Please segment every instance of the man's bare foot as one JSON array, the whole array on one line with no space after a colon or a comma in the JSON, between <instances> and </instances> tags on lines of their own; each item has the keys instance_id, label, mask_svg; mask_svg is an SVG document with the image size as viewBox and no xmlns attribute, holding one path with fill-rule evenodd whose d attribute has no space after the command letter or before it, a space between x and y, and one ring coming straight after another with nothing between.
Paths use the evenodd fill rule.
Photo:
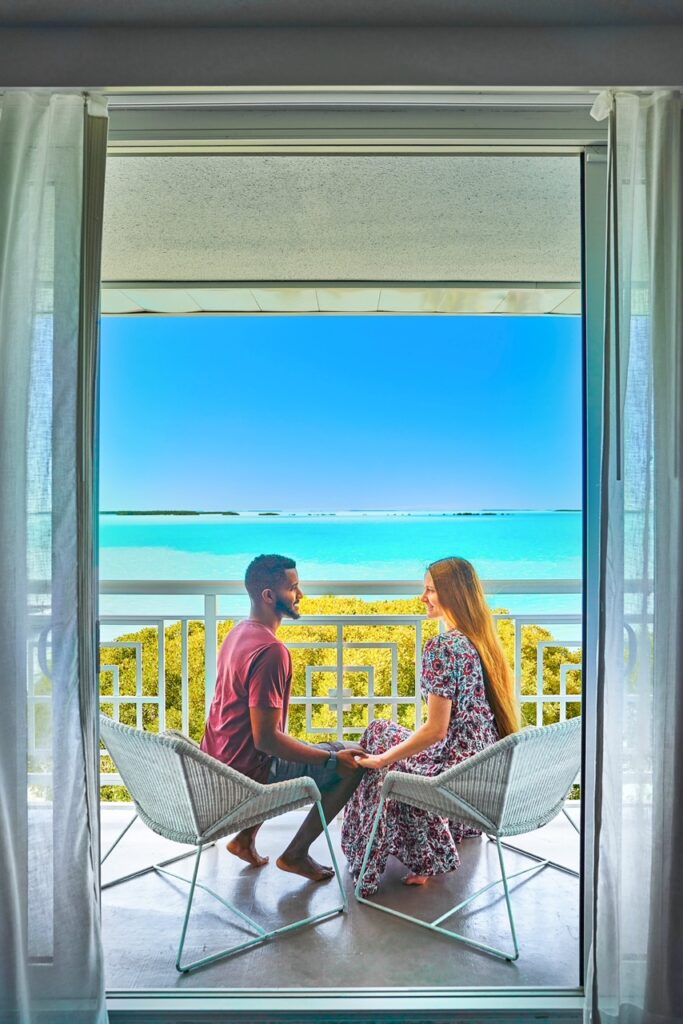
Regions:
<instances>
[{"instance_id":1,"label":"man's bare foot","mask_svg":"<svg viewBox=\"0 0 683 1024\"><path fill-rule=\"evenodd\" d=\"M334 877L334 869L329 866L325 866L318 863L308 855L300 857L288 857L284 854L277 859L276 864L281 870L297 874L316 882L324 881Z\"/></svg>"},{"instance_id":2,"label":"man's bare foot","mask_svg":"<svg viewBox=\"0 0 683 1024\"><path fill-rule=\"evenodd\" d=\"M249 841L242 840L238 834L226 844L226 849L231 853L254 867L260 867L265 865L269 862L269 858L262 856L257 852L253 838Z\"/></svg>"},{"instance_id":3,"label":"man's bare foot","mask_svg":"<svg viewBox=\"0 0 683 1024\"><path fill-rule=\"evenodd\" d=\"M406 885L420 886L425 885L428 881L430 876L424 876L411 873L403 877L402 881Z\"/></svg>"}]
</instances>

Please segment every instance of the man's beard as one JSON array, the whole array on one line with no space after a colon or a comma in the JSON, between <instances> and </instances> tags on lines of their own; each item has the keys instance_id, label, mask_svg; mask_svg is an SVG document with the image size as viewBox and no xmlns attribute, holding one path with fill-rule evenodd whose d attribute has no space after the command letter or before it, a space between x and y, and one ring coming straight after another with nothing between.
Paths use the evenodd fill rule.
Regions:
<instances>
[{"instance_id":1,"label":"man's beard","mask_svg":"<svg viewBox=\"0 0 683 1024\"><path fill-rule=\"evenodd\" d=\"M294 608L292 603L283 600L278 598L276 602L275 609L278 612L284 617L294 619L298 619L300 616L300 612Z\"/></svg>"}]
</instances>

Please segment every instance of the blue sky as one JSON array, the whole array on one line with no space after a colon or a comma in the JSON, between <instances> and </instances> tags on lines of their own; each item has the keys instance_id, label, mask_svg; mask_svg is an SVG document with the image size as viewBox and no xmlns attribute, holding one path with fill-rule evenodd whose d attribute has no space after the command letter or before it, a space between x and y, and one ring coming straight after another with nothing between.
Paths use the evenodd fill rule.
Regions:
<instances>
[{"instance_id":1,"label":"blue sky","mask_svg":"<svg viewBox=\"0 0 683 1024\"><path fill-rule=\"evenodd\" d=\"M581 320L577 317L324 316L142 317L103 317L102 328L100 455L100 505L101 509L300 510L389 509L442 510L579 508L581 503Z\"/></svg>"}]
</instances>

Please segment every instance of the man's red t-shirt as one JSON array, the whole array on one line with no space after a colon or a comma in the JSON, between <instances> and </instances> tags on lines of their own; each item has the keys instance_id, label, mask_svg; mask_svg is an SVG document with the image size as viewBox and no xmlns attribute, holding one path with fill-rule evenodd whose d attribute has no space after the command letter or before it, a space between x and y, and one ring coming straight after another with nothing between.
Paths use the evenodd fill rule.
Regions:
<instances>
[{"instance_id":1,"label":"man's red t-shirt","mask_svg":"<svg viewBox=\"0 0 683 1024\"><path fill-rule=\"evenodd\" d=\"M218 658L216 687L201 746L205 752L251 778L263 782L267 780L271 757L257 750L254 744L250 718L250 707L281 708L280 728L285 732L292 677L291 653L267 626L251 620L245 620L234 627L223 642Z\"/></svg>"}]
</instances>

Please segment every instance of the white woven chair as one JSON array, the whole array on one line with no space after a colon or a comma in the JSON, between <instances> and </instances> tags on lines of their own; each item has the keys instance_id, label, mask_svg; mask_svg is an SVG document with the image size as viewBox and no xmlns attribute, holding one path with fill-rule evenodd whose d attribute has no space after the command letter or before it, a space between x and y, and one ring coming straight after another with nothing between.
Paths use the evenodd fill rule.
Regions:
<instances>
[{"instance_id":1,"label":"white woven chair","mask_svg":"<svg viewBox=\"0 0 683 1024\"><path fill-rule=\"evenodd\" d=\"M395 771L389 772L384 780L380 801L355 890L356 899L360 902L510 961L518 959L519 950L508 884L509 879L550 866L577 876L577 872L502 842L502 838L530 832L548 823L562 810L569 791L580 769L581 757L581 718L577 717L566 722L544 727L526 729L509 736L436 776L428 777ZM497 847L502 877L491 882L432 922L427 922L376 903L361 895L362 885L384 804L387 799L396 800L485 831ZM442 927L442 922L502 881L514 948L512 952L487 945ZM537 862L531 868L506 875L503 846L514 849Z\"/></svg>"},{"instance_id":2,"label":"white woven chair","mask_svg":"<svg viewBox=\"0 0 683 1024\"><path fill-rule=\"evenodd\" d=\"M276 936L332 917L347 910L347 902L316 783L307 777L266 785L254 781L206 754L191 740L179 734L155 734L128 727L100 715L101 736L135 804L137 812L103 857L103 863L138 816L150 829L168 839L196 847L194 870L191 880L166 869L168 864L192 855L192 851L118 878L101 887L108 888L152 871L178 879L190 885L176 961L177 970L184 973L258 945ZM268 932L227 900L196 879L203 850L221 838L310 803L317 805L343 903L332 909ZM256 937L183 965L181 959L196 886L203 889L236 915L256 933Z\"/></svg>"}]
</instances>

